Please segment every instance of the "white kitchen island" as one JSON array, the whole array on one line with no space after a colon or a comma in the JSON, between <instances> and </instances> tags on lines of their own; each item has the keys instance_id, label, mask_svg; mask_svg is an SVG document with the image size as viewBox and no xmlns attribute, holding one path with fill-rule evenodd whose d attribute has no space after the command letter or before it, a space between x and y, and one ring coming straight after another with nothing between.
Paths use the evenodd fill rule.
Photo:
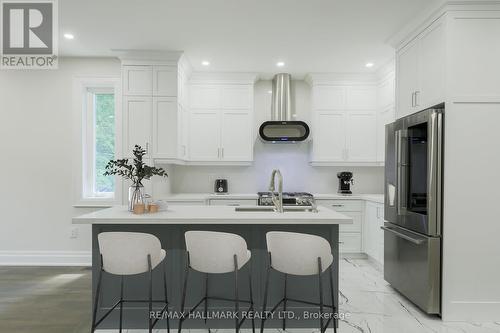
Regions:
<instances>
[{"instance_id":1,"label":"white kitchen island","mask_svg":"<svg viewBox=\"0 0 500 333\"><path fill-rule=\"evenodd\" d=\"M184 233L190 230L200 230L229 232L239 234L245 239L252 254L251 262L243 267L239 274L242 278L242 298L248 298L246 276L251 274L256 311L261 311L264 288L264 279L268 261L265 236L268 231L284 231L305 233L319 235L330 242L334 259L334 273L333 293L338 296L338 266L339 254L338 250L339 224L349 224L353 222L351 218L329 208L318 206L317 212L307 211L292 211L281 213L270 211L244 211L256 206L170 206L168 210L152 214L135 215L127 211L127 206L116 206L73 218L73 224L92 224L92 232L93 294L95 294L100 257L97 236L100 232L113 231L144 232L157 235L167 253L167 273L170 310L178 311L180 307L181 288L186 260ZM288 277L289 294L295 298L318 302L318 276L296 277ZM221 274L210 279L209 294L221 297L231 298L234 290L231 274ZM147 327L146 308L134 304L134 308L124 308L125 328L132 329L143 329ZM125 277L125 298L141 299L147 296L146 276ZM103 291L101 307L108 308L113 305L120 290L119 278L107 275L103 282ZM187 308L192 307L204 292L204 274L190 274L190 288L187 295ZM271 276L268 304L276 304L283 296L284 276L275 272ZM203 320L188 320L184 323L183 328L232 328L234 324L232 320L214 319L205 324ZM294 319L288 320L287 328L317 328L319 320ZM232 311L232 304L213 301L209 305L211 311ZM286 309L295 312L300 316L304 311L318 311L318 309L291 303ZM118 310L101 324L100 328L117 328ZM154 293L158 295L162 294L161 275L161 268L154 275ZM266 322L266 328L281 328L282 320L277 318ZM324 291L326 296L330 294L330 289L325 275ZM171 320L171 327L177 327L177 321ZM248 328L251 321L247 321L243 328ZM338 297L335 297L335 305L338 306ZM160 323L157 328L166 327ZM255 323L260 326L260 319Z\"/></svg>"},{"instance_id":2,"label":"white kitchen island","mask_svg":"<svg viewBox=\"0 0 500 333\"><path fill-rule=\"evenodd\" d=\"M134 224L138 223L157 224L261 224L287 225L290 224L323 224L327 225L336 224L352 224L352 218L328 208L321 206L317 207L317 212L305 211L287 211L280 213L265 211L245 211L246 206L201 206L169 206L166 211L161 211L157 213L137 215L131 213L127 210L127 206L117 206L90 213L73 218L73 224ZM254 208L254 206L248 206L249 209Z\"/></svg>"}]
</instances>

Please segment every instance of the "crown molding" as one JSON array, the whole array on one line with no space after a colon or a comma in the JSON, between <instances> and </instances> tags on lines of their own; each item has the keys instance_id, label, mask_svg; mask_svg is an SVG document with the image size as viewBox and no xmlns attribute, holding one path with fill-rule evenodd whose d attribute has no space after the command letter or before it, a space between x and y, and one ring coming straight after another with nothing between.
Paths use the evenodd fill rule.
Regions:
<instances>
[{"instance_id":1,"label":"crown molding","mask_svg":"<svg viewBox=\"0 0 500 333\"><path fill-rule=\"evenodd\" d=\"M396 33L389 38L388 38L386 42L397 50L403 47L417 36L422 31L448 12L453 11L468 11L491 10L500 10L500 1L496 0L472 0L452 1L442 0L430 7L418 15L412 20L404 26Z\"/></svg>"},{"instance_id":2,"label":"crown molding","mask_svg":"<svg viewBox=\"0 0 500 333\"><path fill-rule=\"evenodd\" d=\"M378 80L376 73L311 73L307 74L304 80L311 86L316 85L325 85L346 84L350 84L354 85L359 84L376 84Z\"/></svg>"},{"instance_id":3,"label":"crown molding","mask_svg":"<svg viewBox=\"0 0 500 333\"><path fill-rule=\"evenodd\" d=\"M259 76L255 73L248 73L226 72L192 72L190 79L190 84L208 84L206 83L215 84L254 84L257 80Z\"/></svg>"}]
</instances>

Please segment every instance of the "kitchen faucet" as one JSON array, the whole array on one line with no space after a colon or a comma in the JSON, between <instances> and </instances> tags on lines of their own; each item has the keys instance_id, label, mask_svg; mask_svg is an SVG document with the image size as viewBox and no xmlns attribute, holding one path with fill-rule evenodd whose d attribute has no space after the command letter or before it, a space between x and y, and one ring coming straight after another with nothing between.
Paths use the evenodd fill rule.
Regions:
<instances>
[{"instance_id":1,"label":"kitchen faucet","mask_svg":"<svg viewBox=\"0 0 500 333\"><path fill-rule=\"evenodd\" d=\"M271 194L272 201L275 207L275 211L279 213L283 213L283 178L281 173L279 169L274 169L272 172L269 188L269 190ZM277 174L278 176L278 197L276 197L275 192L275 178Z\"/></svg>"}]
</instances>

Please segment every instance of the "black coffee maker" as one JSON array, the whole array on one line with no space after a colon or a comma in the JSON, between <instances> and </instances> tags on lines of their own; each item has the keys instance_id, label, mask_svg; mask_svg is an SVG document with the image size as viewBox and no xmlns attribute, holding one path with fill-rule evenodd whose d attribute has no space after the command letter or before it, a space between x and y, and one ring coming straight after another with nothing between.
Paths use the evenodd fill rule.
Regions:
<instances>
[{"instance_id":1,"label":"black coffee maker","mask_svg":"<svg viewBox=\"0 0 500 333\"><path fill-rule=\"evenodd\" d=\"M339 179L339 184L338 193L343 194L352 194L352 191L351 191L349 186L354 185L353 174L352 172L344 171L343 172L339 172L338 171L337 176Z\"/></svg>"}]
</instances>

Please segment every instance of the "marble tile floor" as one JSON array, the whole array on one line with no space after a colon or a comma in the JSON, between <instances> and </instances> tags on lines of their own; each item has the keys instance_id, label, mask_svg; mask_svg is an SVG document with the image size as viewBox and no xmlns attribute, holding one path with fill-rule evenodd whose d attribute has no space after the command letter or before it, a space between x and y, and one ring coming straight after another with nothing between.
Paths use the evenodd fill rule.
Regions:
<instances>
[{"instance_id":1,"label":"marble tile floor","mask_svg":"<svg viewBox=\"0 0 500 333\"><path fill-rule=\"evenodd\" d=\"M0 267L0 333L90 333L90 288L91 282L90 269L77 267ZM342 259L340 266L340 309L345 315L345 319L341 321L338 332L343 333L485 333L500 332L500 322L491 323L443 322L437 317L427 316L395 291L384 281L382 271L368 259ZM307 333L318 332L318 329L291 329L286 331L292 333ZM143 333L147 330L124 330L124 333ZM207 332L206 330L182 330L187 333L196 333ZM211 330L218 333L234 332L234 330ZM118 332L114 330L98 330L99 333ZM284 331L278 330L266 330L266 333L278 333ZM242 330L241 333L249 333L251 330ZM167 332L163 329L154 332ZM333 332L331 328L328 333Z\"/></svg>"}]
</instances>

